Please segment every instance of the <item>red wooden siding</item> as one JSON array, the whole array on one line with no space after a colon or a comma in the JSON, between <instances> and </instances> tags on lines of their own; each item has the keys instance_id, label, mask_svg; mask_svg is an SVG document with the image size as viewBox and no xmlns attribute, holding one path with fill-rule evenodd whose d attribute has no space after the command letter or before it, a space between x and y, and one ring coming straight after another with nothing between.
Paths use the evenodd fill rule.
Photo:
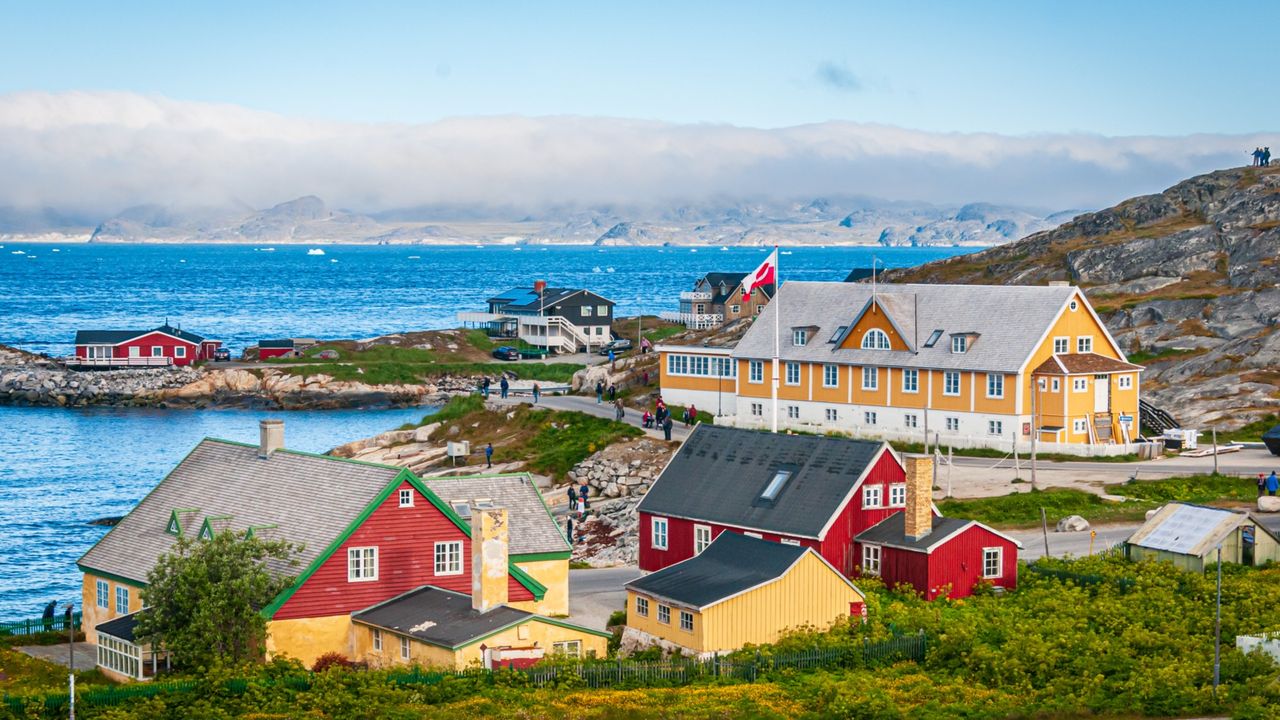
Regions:
<instances>
[{"instance_id":1,"label":"red wooden siding","mask_svg":"<svg viewBox=\"0 0 1280 720\"><path fill-rule=\"evenodd\" d=\"M260 359L265 359L288 356L292 355L294 351L293 348L260 348L258 354Z\"/></svg>"},{"instance_id":2,"label":"red wooden siding","mask_svg":"<svg viewBox=\"0 0 1280 720\"><path fill-rule=\"evenodd\" d=\"M467 535L414 489L414 507L399 508L398 492L394 491L274 615L272 619L288 619L346 614L383 601L417 587L428 584L471 595L470 541ZM348 582L348 548L378 546L378 577L376 581ZM441 576L434 575L434 542L463 541L461 574ZM512 577L509 581L509 597L512 602L533 599L532 593ZM406 482L400 489L412 487Z\"/></svg>"},{"instance_id":3,"label":"red wooden siding","mask_svg":"<svg viewBox=\"0 0 1280 720\"><path fill-rule=\"evenodd\" d=\"M880 457L843 507L821 541L677 518L668 518L668 549L664 551L652 547L651 514L640 513L640 537L639 560L640 568L645 571L655 571L693 556L694 525L711 525L713 539L726 529L738 532L757 532L765 539L777 542L786 537L797 540L805 547L812 547L837 569L848 575L853 574L861 563L853 545L853 539L857 534L874 525L893 513L901 511L903 506L885 507L889 497L889 485L905 482L905 471L891 453L886 451ZM863 509L863 487L881 486L881 507Z\"/></svg>"},{"instance_id":4,"label":"red wooden siding","mask_svg":"<svg viewBox=\"0 0 1280 720\"><path fill-rule=\"evenodd\" d=\"M973 585L982 579L983 550L989 547L1002 547L1002 577L986 579L997 586L1012 590L1016 588L1017 572L1017 547L1013 542L975 525L949 539L931 553L917 552L882 545L881 552L881 576L887 586L909 585L930 601L942 595L953 598L971 596ZM860 565L861 544L857 547Z\"/></svg>"}]
</instances>

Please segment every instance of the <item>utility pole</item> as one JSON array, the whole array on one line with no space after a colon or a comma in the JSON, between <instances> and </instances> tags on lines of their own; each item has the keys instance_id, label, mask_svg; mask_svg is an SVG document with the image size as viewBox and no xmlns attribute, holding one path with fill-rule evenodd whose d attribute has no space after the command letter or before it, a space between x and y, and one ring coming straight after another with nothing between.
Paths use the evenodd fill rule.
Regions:
<instances>
[{"instance_id":1,"label":"utility pole","mask_svg":"<svg viewBox=\"0 0 1280 720\"><path fill-rule=\"evenodd\" d=\"M74 648L75 634L73 618L73 610L74 604L69 602L66 608L65 615L69 638L69 720L75 720L75 665Z\"/></svg>"},{"instance_id":2,"label":"utility pole","mask_svg":"<svg viewBox=\"0 0 1280 720\"><path fill-rule=\"evenodd\" d=\"M1216 477L1219 474L1218 449L1216 438L1216 427L1212 429L1213 455L1213 473Z\"/></svg>"},{"instance_id":3,"label":"utility pole","mask_svg":"<svg viewBox=\"0 0 1280 720\"><path fill-rule=\"evenodd\" d=\"M1050 557L1047 529L1047 516L1045 508L1041 506L1043 540L1044 542L1044 556L1046 559Z\"/></svg>"},{"instance_id":4,"label":"utility pole","mask_svg":"<svg viewBox=\"0 0 1280 720\"><path fill-rule=\"evenodd\" d=\"M1222 567L1222 547L1220 543L1217 547L1217 568L1216 591L1215 624L1215 643L1213 677L1213 700L1217 702L1217 691L1220 679L1221 609Z\"/></svg>"},{"instance_id":5,"label":"utility pole","mask_svg":"<svg viewBox=\"0 0 1280 720\"><path fill-rule=\"evenodd\" d=\"M1038 418L1037 413L1038 405L1037 401L1039 392L1039 379L1033 376L1031 386L1031 403L1032 407L1031 438L1031 482L1032 490L1038 490L1037 479L1037 451L1038 429Z\"/></svg>"}]
</instances>

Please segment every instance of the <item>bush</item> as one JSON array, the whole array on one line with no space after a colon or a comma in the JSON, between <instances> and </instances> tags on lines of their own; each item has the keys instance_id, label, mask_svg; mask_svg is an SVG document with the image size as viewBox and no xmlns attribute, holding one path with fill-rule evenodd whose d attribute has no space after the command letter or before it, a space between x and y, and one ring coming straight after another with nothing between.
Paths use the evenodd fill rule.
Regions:
<instances>
[{"instance_id":1,"label":"bush","mask_svg":"<svg viewBox=\"0 0 1280 720\"><path fill-rule=\"evenodd\" d=\"M351 661L344 655L338 652L328 652L318 657L312 667L312 672L321 673L333 668L348 669L355 667L355 663Z\"/></svg>"}]
</instances>

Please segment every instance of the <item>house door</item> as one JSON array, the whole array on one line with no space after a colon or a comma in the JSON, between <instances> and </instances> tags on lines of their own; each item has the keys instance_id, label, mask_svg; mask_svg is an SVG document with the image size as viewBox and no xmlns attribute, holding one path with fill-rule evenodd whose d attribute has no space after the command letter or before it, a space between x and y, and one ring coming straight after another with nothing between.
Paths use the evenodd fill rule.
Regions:
<instances>
[{"instance_id":1,"label":"house door","mask_svg":"<svg viewBox=\"0 0 1280 720\"><path fill-rule=\"evenodd\" d=\"M131 358L136 358L141 357L141 348L138 346L131 346L128 348L129 352L128 356Z\"/></svg>"},{"instance_id":2,"label":"house door","mask_svg":"<svg viewBox=\"0 0 1280 720\"><path fill-rule=\"evenodd\" d=\"M1095 383L1095 413L1104 413L1109 412L1110 404L1110 385L1109 380L1110 376L1106 375L1099 375L1094 377Z\"/></svg>"},{"instance_id":3,"label":"house door","mask_svg":"<svg viewBox=\"0 0 1280 720\"><path fill-rule=\"evenodd\" d=\"M1253 566L1255 554L1255 527L1250 525L1241 526L1241 564L1247 566Z\"/></svg>"}]
</instances>

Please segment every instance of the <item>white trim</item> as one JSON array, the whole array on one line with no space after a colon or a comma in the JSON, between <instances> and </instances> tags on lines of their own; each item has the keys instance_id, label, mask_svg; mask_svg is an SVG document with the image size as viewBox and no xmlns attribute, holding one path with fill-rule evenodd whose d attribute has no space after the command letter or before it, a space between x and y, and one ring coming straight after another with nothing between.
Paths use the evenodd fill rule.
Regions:
<instances>
[{"instance_id":1,"label":"white trim","mask_svg":"<svg viewBox=\"0 0 1280 720\"><path fill-rule=\"evenodd\" d=\"M999 546L988 547L984 546L982 549L983 554L982 561L983 566L982 571L982 579L996 579L1003 578L1004 574L1003 563L1003 547ZM989 551L994 551L996 555L997 572L989 575L986 571L986 556Z\"/></svg>"},{"instance_id":2,"label":"white trim","mask_svg":"<svg viewBox=\"0 0 1280 720\"><path fill-rule=\"evenodd\" d=\"M905 475L905 466L887 443L882 442L880 449L867 464L850 489L842 502L837 505L835 510L820 531L816 539L822 541L833 525L836 519L842 515L848 505L853 499L871 471L878 463L884 453L888 450Z\"/></svg>"},{"instance_id":3,"label":"white trim","mask_svg":"<svg viewBox=\"0 0 1280 720\"><path fill-rule=\"evenodd\" d=\"M953 531L936 540L926 549L901 545L890 542L878 541L873 543L902 550L927 554L932 554L934 550L948 542L957 535L975 526L983 529L997 536L1010 542L1019 550L1023 548L1022 544L1017 540L994 529L978 521L970 520ZM867 528L853 538L853 542L864 543L857 538L893 517L891 515ZM934 504L933 511L938 517L942 517Z\"/></svg>"},{"instance_id":4,"label":"white trim","mask_svg":"<svg viewBox=\"0 0 1280 720\"><path fill-rule=\"evenodd\" d=\"M465 560L463 542L454 540L456 541L437 541L433 543L433 576L454 576L464 574L466 565ZM448 569L449 559L449 546L457 544L458 548L457 558L458 562L458 570L453 570ZM441 571L440 569L439 555L441 546L445 546L445 570Z\"/></svg>"},{"instance_id":5,"label":"white trim","mask_svg":"<svg viewBox=\"0 0 1280 720\"><path fill-rule=\"evenodd\" d=\"M355 546L347 548L347 567L349 583L368 582L375 582L379 579L380 569L378 546ZM364 576L366 565L364 551L372 550L372 566L373 572L372 576ZM352 576L352 554L357 552L361 574L358 578Z\"/></svg>"},{"instance_id":6,"label":"white trim","mask_svg":"<svg viewBox=\"0 0 1280 720\"><path fill-rule=\"evenodd\" d=\"M711 526L706 524L701 524L695 523L693 526L693 550L695 555L699 554L707 548L714 540ZM706 539L706 543L700 548L698 547L699 543L699 531L705 531Z\"/></svg>"},{"instance_id":7,"label":"white trim","mask_svg":"<svg viewBox=\"0 0 1280 720\"><path fill-rule=\"evenodd\" d=\"M197 346L200 344L157 330L151 330L122 341L115 343L92 342L76 346L79 347L89 345L109 345L113 347L129 344L135 341L153 334L171 338L185 344L193 346ZM221 341L204 340L201 342L219 342Z\"/></svg>"},{"instance_id":8,"label":"white trim","mask_svg":"<svg viewBox=\"0 0 1280 720\"><path fill-rule=\"evenodd\" d=\"M650 522L650 545L651 549L661 550L665 551L670 549L669 546L670 541L669 532L669 516L651 515ZM663 523L663 531L662 536L663 542L661 546L656 543L656 528L659 521Z\"/></svg>"}]
</instances>

